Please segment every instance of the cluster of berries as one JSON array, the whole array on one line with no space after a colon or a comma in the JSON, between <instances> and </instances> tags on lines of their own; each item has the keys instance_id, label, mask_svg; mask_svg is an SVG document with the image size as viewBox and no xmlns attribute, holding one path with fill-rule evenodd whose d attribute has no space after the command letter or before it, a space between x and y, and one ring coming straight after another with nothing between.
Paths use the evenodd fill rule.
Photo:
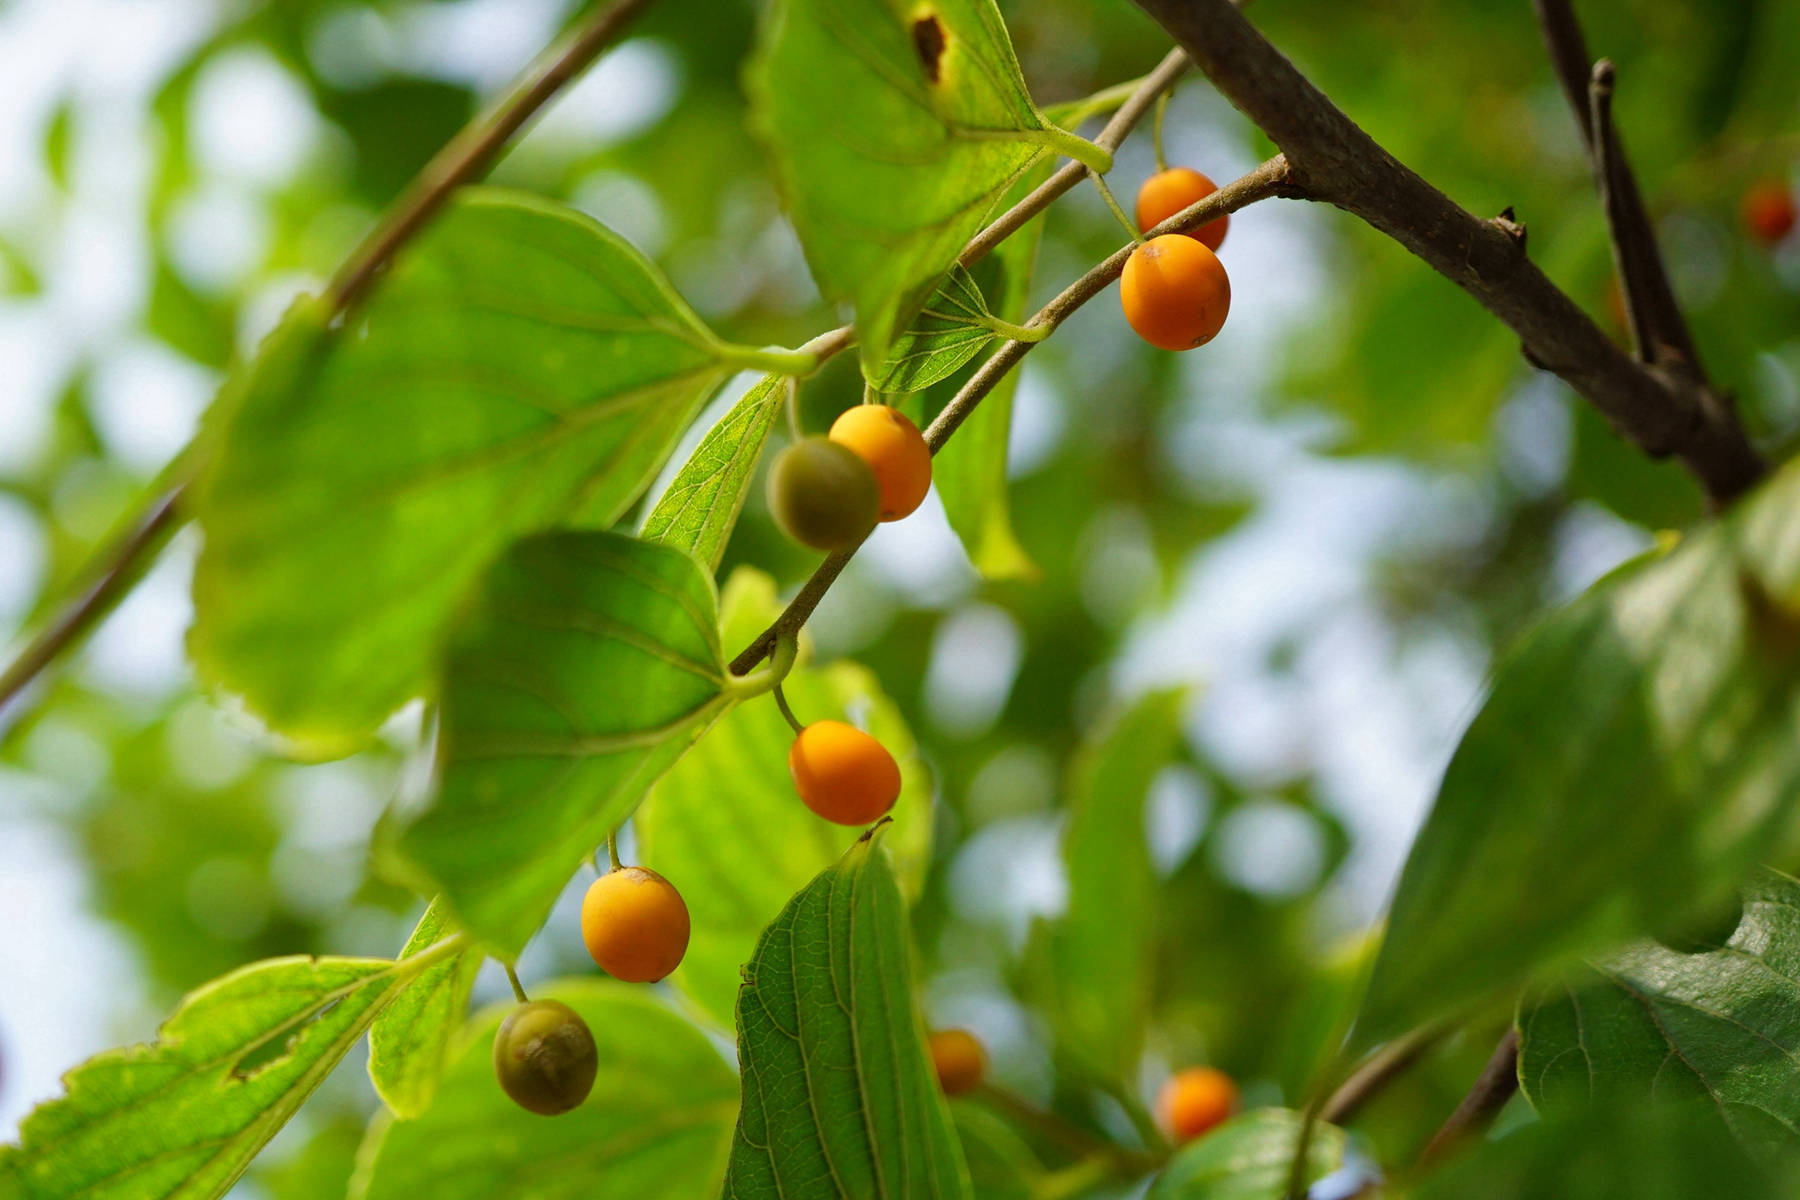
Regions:
<instances>
[{"instance_id":1,"label":"cluster of berries","mask_svg":"<svg viewBox=\"0 0 1800 1200\"><path fill-rule=\"evenodd\" d=\"M1230 307L1229 279L1216 253L1226 236L1230 217L1225 215L1185 234L1165 234L1139 244L1127 260L1121 279L1121 302L1127 322L1144 340L1161 349L1181 352L1210 342L1222 328ZM1140 232L1145 232L1218 190L1212 180L1198 171L1180 166L1159 172L1144 183L1137 197L1135 217Z\"/></svg>"}]
</instances>

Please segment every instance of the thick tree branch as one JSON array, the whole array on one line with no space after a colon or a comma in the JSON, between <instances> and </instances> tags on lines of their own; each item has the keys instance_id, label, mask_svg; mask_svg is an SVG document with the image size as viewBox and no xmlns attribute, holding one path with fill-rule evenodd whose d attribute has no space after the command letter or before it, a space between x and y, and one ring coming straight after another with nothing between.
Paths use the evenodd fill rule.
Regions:
<instances>
[{"instance_id":1,"label":"thick tree branch","mask_svg":"<svg viewBox=\"0 0 1800 1200\"><path fill-rule=\"evenodd\" d=\"M1510 1028L1496 1047L1488 1062L1470 1090L1442 1127L1434 1135L1422 1153L1421 1162L1428 1162L1437 1158L1464 1138L1485 1131L1518 1088L1518 1032Z\"/></svg>"},{"instance_id":2,"label":"thick tree branch","mask_svg":"<svg viewBox=\"0 0 1800 1200\"><path fill-rule=\"evenodd\" d=\"M1164 26L1224 95L1272 138L1288 158L1293 182L1301 191L1342 208L1389 235L1480 302L1518 334L1529 360L1557 374L1597 408L1619 432L1653 456L1676 455L1693 471L1715 503L1723 504L1751 487L1766 469L1729 407L1663 370L1637 363L1620 349L1526 257L1517 225L1474 217L1392 156L1334 105L1258 32L1228 0L1138 0L1139 5Z\"/></svg>"},{"instance_id":3,"label":"thick tree branch","mask_svg":"<svg viewBox=\"0 0 1800 1200\"><path fill-rule=\"evenodd\" d=\"M1299 197L1289 178L1286 160L1279 155L1153 228L1147 236L1184 232L1257 201L1277 196ZM1008 340L980 366L923 433L929 447L935 455L992 389L1041 341ZM740 676L766 658L780 635L798 633L858 548L833 553L820 565L777 619L733 660L730 671ZM1136 243L1126 244L1063 290L1027 322L1027 327L1049 332L1118 278Z\"/></svg>"}]
</instances>

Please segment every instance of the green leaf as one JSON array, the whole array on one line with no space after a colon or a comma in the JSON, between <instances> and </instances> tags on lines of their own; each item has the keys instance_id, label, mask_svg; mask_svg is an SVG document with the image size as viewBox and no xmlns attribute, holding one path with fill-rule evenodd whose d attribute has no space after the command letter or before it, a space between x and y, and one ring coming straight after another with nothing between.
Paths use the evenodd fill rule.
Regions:
<instances>
[{"instance_id":1,"label":"green leaf","mask_svg":"<svg viewBox=\"0 0 1800 1200\"><path fill-rule=\"evenodd\" d=\"M1300 1113L1284 1109L1261 1109L1240 1114L1179 1151L1151 1188L1146 1200L1281 1200L1285 1196L1303 1119ZM1318 1122L1308 1135L1306 1180L1309 1185L1343 1166L1346 1140L1343 1130Z\"/></svg>"},{"instance_id":2,"label":"green leaf","mask_svg":"<svg viewBox=\"0 0 1800 1200\"><path fill-rule=\"evenodd\" d=\"M375 1020L370 1031L368 1071L376 1091L391 1111L403 1118L415 1117L424 1111L435 1093L455 1035L461 1026L472 987L484 957L478 952L467 948L444 957L422 971L399 990ZM456 931L441 901L432 901L399 955L402 961L420 953Z\"/></svg>"},{"instance_id":3,"label":"green leaf","mask_svg":"<svg viewBox=\"0 0 1800 1200\"><path fill-rule=\"evenodd\" d=\"M927 1054L922 1026L914 1004L905 906L878 846L880 825L796 896L764 933L746 973L738 1004L739 1056L743 1079L743 1100L724 1191L730 1200L779 1196L786 1200L837 1200L842 1196L972 1197L967 1171Z\"/></svg>"},{"instance_id":4,"label":"green leaf","mask_svg":"<svg viewBox=\"0 0 1800 1200\"><path fill-rule=\"evenodd\" d=\"M1695 531L1666 555L1642 560L1612 575L1526 637L1500 668L1492 694L1462 740L1404 870L1364 1004L1360 1030L1364 1040L1386 1037L1454 1007L1488 999L1539 970L1628 940L1728 898L1758 859L1786 862L1799 850L1793 800L1800 791L1800 669L1800 563L1793 514L1800 509L1800 468L1788 467L1721 522Z\"/></svg>"},{"instance_id":5,"label":"green leaf","mask_svg":"<svg viewBox=\"0 0 1800 1200\"><path fill-rule=\"evenodd\" d=\"M1044 1174L1044 1168L1029 1145L1012 1126L988 1108L972 1103L952 1103L950 1107L955 1128L969 1168L972 1186L980 1200L1033 1200L1036 1186Z\"/></svg>"},{"instance_id":6,"label":"green leaf","mask_svg":"<svg viewBox=\"0 0 1800 1200\"><path fill-rule=\"evenodd\" d=\"M880 370L867 376L869 383L882 394L920 391L956 372L996 336L987 323L992 319L985 300L971 273L958 263L894 343Z\"/></svg>"},{"instance_id":7,"label":"green leaf","mask_svg":"<svg viewBox=\"0 0 1800 1200\"><path fill-rule=\"evenodd\" d=\"M647 517L639 535L646 540L674 546L689 553L710 570L716 570L752 482L759 457L788 397L788 377L771 373L758 383L706 434Z\"/></svg>"},{"instance_id":8,"label":"green leaf","mask_svg":"<svg viewBox=\"0 0 1800 1200\"><path fill-rule=\"evenodd\" d=\"M897 332L905 327L1015 181L1051 149L1086 153L1085 144L1046 122L1030 99L1000 15L991 0L777 0L766 13L749 79L755 129L765 142L811 268L828 298L852 300L865 373L879 376Z\"/></svg>"},{"instance_id":9,"label":"green leaf","mask_svg":"<svg viewBox=\"0 0 1800 1200\"><path fill-rule=\"evenodd\" d=\"M233 693L304 752L326 755L349 752L428 680L446 626L476 579L513 539L579 515L584 524L611 524L638 499L699 407L745 359L745 351L718 343L648 261L617 236L571 210L519 194L477 189L464 192L396 263L350 328L323 340L321 355L297 363L253 364L250 384L212 417L216 451L201 483L196 510L205 538L194 584L196 619L189 646L203 678Z\"/></svg>"},{"instance_id":10,"label":"green leaf","mask_svg":"<svg viewBox=\"0 0 1800 1200\"><path fill-rule=\"evenodd\" d=\"M438 751L440 787L435 803L403 836L400 848L446 900L465 928L507 958L514 957L542 922L574 870L628 814L651 785L727 707L712 581L689 556L677 550L606 532L558 532L521 540L489 572L471 614L455 633L446 671Z\"/></svg>"},{"instance_id":11,"label":"green leaf","mask_svg":"<svg viewBox=\"0 0 1800 1200\"><path fill-rule=\"evenodd\" d=\"M358 1039L407 974L385 960L296 957L261 961L214 981L186 997L159 1031L157 1042L109 1052L80 1065L65 1077L67 1095L38 1107L20 1126L21 1145L0 1149L0 1192L30 1200L146 1200L168 1196L196 1200L224 1195L260 1150Z\"/></svg>"},{"instance_id":12,"label":"green leaf","mask_svg":"<svg viewBox=\"0 0 1800 1200\"><path fill-rule=\"evenodd\" d=\"M1048 985L1058 1044L1103 1083L1128 1080L1137 1066L1152 998L1158 882L1146 839L1145 807L1151 785L1178 745L1183 692L1167 691L1148 694L1125 713L1096 742L1085 748L1075 768L1063 851L1069 886L1066 912L1048 927Z\"/></svg>"},{"instance_id":13,"label":"green leaf","mask_svg":"<svg viewBox=\"0 0 1800 1200\"><path fill-rule=\"evenodd\" d=\"M853 833L814 815L797 797L786 761L794 737L771 697L735 707L660 782L634 822L644 862L673 881L704 883L684 890L693 926L687 953L671 981L711 1022L730 1028L743 966L753 954L760 933L796 892L838 859ZM871 673L851 663L837 662L825 667L795 669L783 683L784 693L802 720L863 716L867 728L901 763L903 783L884 842L906 890L917 891L929 854L932 818L930 783L901 714ZM773 581L763 573L743 568L731 576L723 603L726 629L749 628L745 642L778 612Z\"/></svg>"},{"instance_id":14,"label":"green leaf","mask_svg":"<svg viewBox=\"0 0 1800 1200\"><path fill-rule=\"evenodd\" d=\"M1735 1200L1787 1200L1800 1182L1791 1162L1770 1173L1757 1165L1732 1140L1711 1111L1695 1106L1613 1104L1584 1111L1569 1118L1535 1123L1483 1145L1430 1178L1410 1194L1413 1200L1556 1200L1694 1200L1714 1197Z\"/></svg>"},{"instance_id":15,"label":"green leaf","mask_svg":"<svg viewBox=\"0 0 1800 1200\"><path fill-rule=\"evenodd\" d=\"M1794 1071L1800 1040L1800 881L1768 871L1745 889L1741 923L1724 946L1710 952L1686 954L1647 941L1596 963L1548 1000L1520 1015L1520 1080L1529 1100L1546 1114L1637 1096L1693 1100L1713 1107L1739 1140L1756 1151L1800 1145L1800 1074Z\"/></svg>"},{"instance_id":16,"label":"green leaf","mask_svg":"<svg viewBox=\"0 0 1800 1200\"><path fill-rule=\"evenodd\" d=\"M737 1105L736 1074L702 1033L661 1004L645 989L603 980L577 980L532 989L534 996L565 1002L585 1020L597 1043L599 1071L587 1102L551 1120L525 1111L506 1098L494 1077L491 1043L499 1022L511 1005L498 1006L473 1022L431 1108L417 1120L397 1121L383 1115L370 1129L350 1191L351 1200L572 1200L712 1200L717 1194Z\"/></svg>"}]
</instances>

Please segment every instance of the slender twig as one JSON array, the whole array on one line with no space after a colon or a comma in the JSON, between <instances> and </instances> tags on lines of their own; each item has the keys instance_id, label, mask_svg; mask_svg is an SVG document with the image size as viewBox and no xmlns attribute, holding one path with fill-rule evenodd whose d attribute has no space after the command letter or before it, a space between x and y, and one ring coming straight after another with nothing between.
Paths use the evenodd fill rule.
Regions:
<instances>
[{"instance_id":1,"label":"slender twig","mask_svg":"<svg viewBox=\"0 0 1800 1200\"><path fill-rule=\"evenodd\" d=\"M1502 1038L1471 1089L1441 1128L1434 1135L1423 1151L1420 1161L1429 1163L1463 1138L1482 1132L1490 1125L1518 1088L1518 1035L1516 1029L1509 1029Z\"/></svg>"},{"instance_id":2,"label":"slender twig","mask_svg":"<svg viewBox=\"0 0 1800 1200\"><path fill-rule=\"evenodd\" d=\"M87 632L118 603L134 581L134 569L180 525L177 502L185 482L184 477L160 489L119 538L99 552L86 573L89 584L31 638L0 677L0 714L42 669Z\"/></svg>"},{"instance_id":3,"label":"slender twig","mask_svg":"<svg viewBox=\"0 0 1800 1200\"><path fill-rule=\"evenodd\" d=\"M503 963L506 974L517 1002L522 1004L529 1003L528 996L512 963Z\"/></svg>"},{"instance_id":4,"label":"slender twig","mask_svg":"<svg viewBox=\"0 0 1800 1200\"><path fill-rule=\"evenodd\" d=\"M783 688L778 684L773 689L774 699L780 713L792 730L798 735L804 733L806 726L798 720L785 696Z\"/></svg>"},{"instance_id":5,"label":"slender twig","mask_svg":"<svg viewBox=\"0 0 1800 1200\"><path fill-rule=\"evenodd\" d=\"M433 157L389 209L389 215L353 250L334 277L327 294L334 318L343 315L363 297L401 247L424 227L457 188L484 173L507 143L564 87L593 62L652 0L616 0L543 55L505 99L470 123ZM185 477L154 495L128 523L129 534L96 555L85 574L95 582L67 604L31 639L0 677L0 710L51 662L90 629L127 592L136 572L186 518L181 505L190 479ZM845 330L834 330L803 349L817 349L822 360L849 343Z\"/></svg>"},{"instance_id":6,"label":"slender twig","mask_svg":"<svg viewBox=\"0 0 1800 1200\"><path fill-rule=\"evenodd\" d=\"M1285 159L1279 155L1152 228L1146 237L1186 231L1261 200L1276 196L1299 196L1290 180ZM1041 340L1008 340L982 364L927 428L923 436L934 455L992 390ZM813 573L777 619L732 660L730 670L743 675L766 657L780 635L798 633L857 550L853 547L830 555ZM1069 285L1026 323L1028 328L1049 332L1118 278L1137 243L1128 243Z\"/></svg>"},{"instance_id":7,"label":"slender twig","mask_svg":"<svg viewBox=\"0 0 1800 1200\"><path fill-rule=\"evenodd\" d=\"M1414 1031L1387 1044L1367 1059L1341 1083L1317 1109L1318 1119L1330 1124L1340 1124L1349 1119L1391 1082L1407 1071L1449 1031L1446 1025L1431 1025Z\"/></svg>"},{"instance_id":8,"label":"slender twig","mask_svg":"<svg viewBox=\"0 0 1800 1200\"><path fill-rule=\"evenodd\" d=\"M1664 371L1645 367L1623 351L1526 256L1516 223L1477 219L1395 158L1341 111L1256 30L1228 0L1136 0L1167 29L1214 85L1286 154L1295 184L1312 197L1341 207L1391 237L1480 302L1517 334L1530 361L1561 376L1623 435L1653 457L1675 455L1695 474L1716 506L1748 491L1767 471L1728 404Z\"/></svg>"}]
</instances>

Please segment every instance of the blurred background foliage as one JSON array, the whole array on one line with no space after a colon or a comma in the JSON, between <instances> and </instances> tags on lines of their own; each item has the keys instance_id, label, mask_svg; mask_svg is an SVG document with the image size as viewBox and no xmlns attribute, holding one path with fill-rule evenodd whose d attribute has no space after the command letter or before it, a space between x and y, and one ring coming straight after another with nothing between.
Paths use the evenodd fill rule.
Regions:
<instances>
[{"instance_id":1,"label":"blurred background foliage","mask_svg":"<svg viewBox=\"0 0 1800 1200\"><path fill-rule=\"evenodd\" d=\"M1088 1125L1118 1132L1172 1066L1213 1061L1242 1079L1250 1103L1297 1102L1414 827L1498 648L1535 615L1700 511L1699 494L1674 467L1642 462L1550 378L1531 372L1500 325L1392 243L1332 209L1272 201L1236 216L1222 254L1235 284L1233 325L1199 355L1146 352L1103 297L1032 357L1019 384L1012 442L1012 512L1032 577L982 582L937 508L877 535L814 622L819 650L868 665L909 718L937 783L939 841L915 922L932 1021L971 1027L990 1046L998 1079ZM266 331L294 291L317 286L416 168L578 10L562 0L9 0L0 24L0 638L25 630L69 590L83 562L186 440L228 361ZM197 695L181 656L192 535L184 534L95 638L0 722L0 1125L10 1126L79 1057L147 1034L180 993L244 961L282 953L393 954L418 904L364 873L369 832L392 797L419 790L415 713L395 720L381 749L320 767L284 764L231 710ZM1773 0L1590 0L1580 6L1593 50L1619 62L1619 118L1709 366L1777 457L1800 428L1800 244L1769 250L1742 234L1737 201L1755 179L1791 176L1800 139L1800 8ZM494 176L586 209L649 252L712 325L733 341L797 344L839 319L818 297L745 121L739 76L757 13L750 2L666 0L532 131ZM1460 203L1483 215L1515 209L1537 261L1621 338L1600 209L1526 2L1261 0L1253 19L1368 130ZM1137 1096L1092 1093L1048 1035L1028 932L1065 899L1060 837L1072 756L1122 703L1167 685L1188 688L1177 752L1155 775L1145 828L1157 874L1154 1017ZM1126 0L1002 3L1039 103L1072 99L1150 69L1168 41ZM373 1093L355 1070L339 1072L256 1166L242 1193L285 1200L340 1195ZM1380 1155L1408 1155L1449 1111L1492 1047L1492 1030L1474 1030L1383 1096L1367 1123ZM1199 78L1188 80L1168 114L1169 159L1230 178L1273 150ZM1098 198L1083 188L1049 215L1031 295L1045 298L1120 240ZM756 496L726 556L796 583L812 561L774 532ZM568 897L523 964L527 976L585 969ZM808 426L821 430L861 389L847 355L804 389ZM1131 189L1151 168L1147 129L1121 153L1114 186ZM982 1156L1028 1153L992 1129Z\"/></svg>"}]
</instances>

